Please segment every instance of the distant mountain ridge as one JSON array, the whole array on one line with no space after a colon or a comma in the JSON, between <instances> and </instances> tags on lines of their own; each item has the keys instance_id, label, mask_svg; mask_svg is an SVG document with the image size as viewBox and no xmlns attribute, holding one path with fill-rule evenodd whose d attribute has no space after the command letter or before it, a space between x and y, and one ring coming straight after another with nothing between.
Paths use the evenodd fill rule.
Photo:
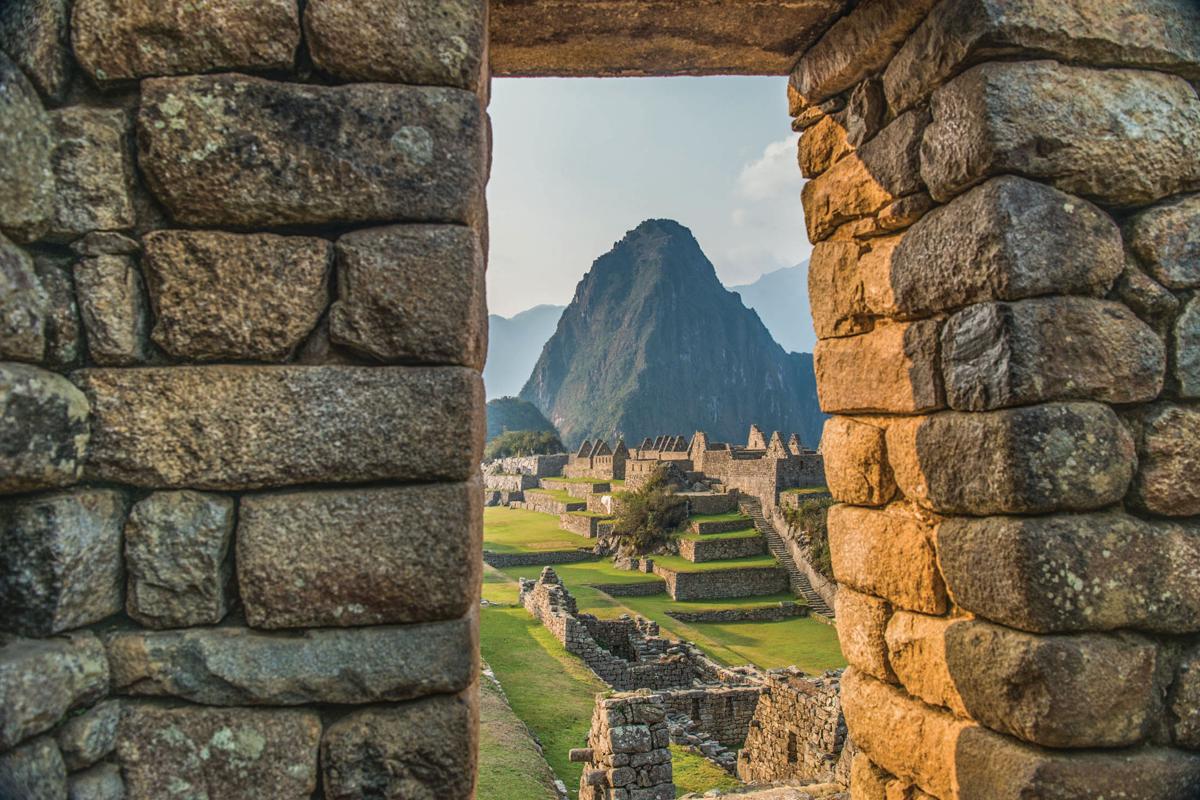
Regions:
<instances>
[{"instance_id":1,"label":"distant mountain ridge","mask_svg":"<svg viewBox=\"0 0 1200 800\"><path fill-rule=\"evenodd\" d=\"M519 392L528 378L546 342L554 332L565 306L539 305L508 318L497 315L489 315L489 339L488 358L483 375L488 399L513 396Z\"/></svg>"},{"instance_id":2,"label":"distant mountain ridge","mask_svg":"<svg viewBox=\"0 0 1200 800\"><path fill-rule=\"evenodd\" d=\"M811 355L787 353L776 343L756 313L745 306L739 296L722 287L713 267L688 229L670 219L645 221L592 264L537 361L519 397L535 404L558 429L568 448L587 438L623 436L632 443L656 434L706 431L713 440L742 441L749 424L801 434L806 444L817 445L824 418L818 408Z\"/></svg>"},{"instance_id":3,"label":"distant mountain ridge","mask_svg":"<svg viewBox=\"0 0 1200 800\"><path fill-rule=\"evenodd\" d=\"M730 287L730 291L737 292L747 307L754 309L775 340L787 351L801 353L810 353L815 349L816 337L812 323L807 290L809 261L805 260L796 266L777 270L763 275L751 284Z\"/></svg>"}]
</instances>

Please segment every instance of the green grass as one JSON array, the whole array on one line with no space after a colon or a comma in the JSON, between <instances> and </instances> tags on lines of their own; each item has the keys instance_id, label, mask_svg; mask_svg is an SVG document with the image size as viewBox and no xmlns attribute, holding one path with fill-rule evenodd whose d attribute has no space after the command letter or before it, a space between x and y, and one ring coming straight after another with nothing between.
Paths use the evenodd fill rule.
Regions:
<instances>
[{"instance_id":1,"label":"green grass","mask_svg":"<svg viewBox=\"0 0 1200 800\"><path fill-rule=\"evenodd\" d=\"M713 789L729 790L737 788L743 784L703 757L676 745L671 745L673 774L677 798L692 792L703 792Z\"/></svg>"},{"instance_id":2,"label":"green grass","mask_svg":"<svg viewBox=\"0 0 1200 800\"><path fill-rule=\"evenodd\" d=\"M545 495L558 500L568 503L585 503L585 499L576 497L571 495L565 490L555 490L540 488L526 490L525 494L534 494Z\"/></svg>"},{"instance_id":3,"label":"green grass","mask_svg":"<svg viewBox=\"0 0 1200 800\"><path fill-rule=\"evenodd\" d=\"M678 556L668 555L651 556L656 566L661 566L676 572L693 573L735 569L770 567L778 566L776 559L770 555L763 555L740 558L698 563L691 562Z\"/></svg>"},{"instance_id":4,"label":"green grass","mask_svg":"<svg viewBox=\"0 0 1200 800\"><path fill-rule=\"evenodd\" d=\"M581 485L588 484L608 484L614 482L604 479L582 478L554 477L552 478L545 478L545 480L551 480L564 483Z\"/></svg>"},{"instance_id":5,"label":"green grass","mask_svg":"<svg viewBox=\"0 0 1200 800\"><path fill-rule=\"evenodd\" d=\"M554 775L529 734L527 728L506 703L493 681L481 676L480 693L479 769L477 791L477 800L556 800L557 793L553 785Z\"/></svg>"},{"instance_id":6,"label":"green grass","mask_svg":"<svg viewBox=\"0 0 1200 800\"><path fill-rule=\"evenodd\" d=\"M507 553L539 552L591 548L595 543L588 538L560 529L557 515L500 507L489 507L484 509L484 549L490 552Z\"/></svg>"},{"instance_id":7,"label":"green grass","mask_svg":"<svg viewBox=\"0 0 1200 800\"><path fill-rule=\"evenodd\" d=\"M753 526L753 519L736 511L719 514L701 515L694 515L689 517L689 522L715 522L744 521L749 526Z\"/></svg>"},{"instance_id":8,"label":"green grass","mask_svg":"<svg viewBox=\"0 0 1200 800\"><path fill-rule=\"evenodd\" d=\"M680 534L678 538L691 541L705 541L735 539L754 538L761 535L757 530L753 528L748 529L716 534Z\"/></svg>"},{"instance_id":9,"label":"green grass","mask_svg":"<svg viewBox=\"0 0 1200 800\"><path fill-rule=\"evenodd\" d=\"M793 488L782 490L780 494L794 494L798 495L819 494L828 494L829 492L828 487L804 487L800 488Z\"/></svg>"},{"instance_id":10,"label":"green grass","mask_svg":"<svg viewBox=\"0 0 1200 800\"><path fill-rule=\"evenodd\" d=\"M600 512L582 511L572 511L567 513L574 516L586 517L590 518L613 519L612 515L605 514Z\"/></svg>"}]
</instances>

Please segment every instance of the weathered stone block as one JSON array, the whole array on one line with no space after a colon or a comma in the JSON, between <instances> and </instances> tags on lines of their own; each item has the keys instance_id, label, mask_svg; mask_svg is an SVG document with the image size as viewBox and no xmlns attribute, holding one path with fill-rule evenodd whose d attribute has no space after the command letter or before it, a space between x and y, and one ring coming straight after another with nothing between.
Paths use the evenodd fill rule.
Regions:
<instances>
[{"instance_id":1,"label":"weathered stone block","mask_svg":"<svg viewBox=\"0 0 1200 800\"><path fill-rule=\"evenodd\" d=\"M477 602L481 557L481 490L477 479L466 483L345 491L256 495L244 496L240 502L237 541L238 579L250 626L272 628L371 625L459 618Z\"/></svg>"},{"instance_id":2,"label":"weathered stone block","mask_svg":"<svg viewBox=\"0 0 1200 800\"><path fill-rule=\"evenodd\" d=\"M1188 0L1139 0L1138 7L1123 7L1086 0L1061 0L1053 3L1040 0L955 0L939 3L901 47L883 76L890 107L899 112L926 98L931 91L964 68L987 60L1025 55L1034 52L1066 62L1176 71L1188 77L1200 77L1200 46L1194 34L1200 27L1200 14Z\"/></svg>"},{"instance_id":3,"label":"weathered stone block","mask_svg":"<svg viewBox=\"0 0 1200 800\"><path fill-rule=\"evenodd\" d=\"M106 255L81 259L75 266L74 275L80 312L87 335L88 350L92 360L99 364L127 366L144 362L149 354L146 332L148 325L148 313L141 273L133 259L127 256Z\"/></svg>"},{"instance_id":4,"label":"weathered stone block","mask_svg":"<svg viewBox=\"0 0 1200 800\"><path fill-rule=\"evenodd\" d=\"M264 0L248 3L231 0L210 0L202 4L175 0L75 0L72 21L72 38L77 59L90 76L99 83L155 76L230 70L291 70L301 37L297 0Z\"/></svg>"},{"instance_id":5,"label":"weathered stone block","mask_svg":"<svg viewBox=\"0 0 1200 800\"><path fill-rule=\"evenodd\" d=\"M119 230L131 228L137 223L132 193L135 178L130 138L131 125L128 113L121 109L106 109L72 106L50 113L55 142L53 155L54 191L49 236L60 241L68 241L96 230Z\"/></svg>"},{"instance_id":6,"label":"weathered stone block","mask_svg":"<svg viewBox=\"0 0 1200 800\"><path fill-rule=\"evenodd\" d=\"M127 498L118 490L81 490L10 500L0 505L0 548L7 556L0 569L0 628L33 636L46 636L99 621L122 610L123 570L121 555L122 529L128 509Z\"/></svg>"},{"instance_id":7,"label":"weathered stone block","mask_svg":"<svg viewBox=\"0 0 1200 800\"><path fill-rule=\"evenodd\" d=\"M896 308L904 314L925 315L991 300L1015 300L1049 294L1103 295L1122 271L1124 260L1120 230L1112 219L1091 204L1046 186L1013 176L995 177L925 216L905 233L888 264L886 280L876 279L892 288Z\"/></svg>"},{"instance_id":8,"label":"weathered stone block","mask_svg":"<svg viewBox=\"0 0 1200 800\"><path fill-rule=\"evenodd\" d=\"M69 0L9 0L0 9L0 48L20 67L42 95L53 101L62 101L73 66L69 42Z\"/></svg>"},{"instance_id":9,"label":"weathered stone block","mask_svg":"<svg viewBox=\"0 0 1200 800\"><path fill-rule=\"evenodd\" d=\"M1163 340L1169 340L1171 326L1174 322L1180 305L1179 300L1169 291L1140 270L1132 258L1127 258L1125 268L1113 288L1113 295L1128 306L1139 318L1153 329Z\"/></svg>"},{"instance_id":10,"label":"weathered stone block","mask_svg":"<svg viewBox=\"0 0 1200 800\"><path fill-rule=\"evenodd\" d=\"M327 796L339 798L367 797L373 794L384 797L468 798L474 793L477 746L475 727L478 717L477 700L473 690L460 695L430 698L394 707L357 711L337 721L326 730L321 743L322 773Z\"/></svg>"},{"instance_id":11,"label":"weathered stone block","mask_svg":"<svg viewBox=\"0 0 1200 800\"><path fill-rule=\"evenodd\" d=\"M126 788L118 765L110 763L105 763L75 774L68 776L68 800L127 800Z\"/></svg>"},{"instance_id":12,"label":"weathered stone block","mask_svg":"<svg viewBox=\"0 0 1200 800\"><path fill-rule=\"evenodd\" d=\"M1173 719L1171 724L1173 741L1180 746L1195 750L1200 749L1200 647L1193 646L1181 655L1170 692L1168 702L1169 711Z\"/></svg>"},{"instance_id":13,"label":"weathered stone block","mask_svg":"<svg viewBox=\"0 0 1200 800\"><path fill-rule=\"evenodd\" d=\"M1190 195L1158 205L1135 216L1127 227L1126 234L1132 250L1150 274L1160 283L1172 289L1200 288L1200 195Z\"/></svg>"},{"instance_id":14,"label":"weathered stone block","mask_svg":"<svg viewBox=\"0 0 1200 800\"><path fill-rule=\"evenodd\" d=\"M880 317L896 316L898 311L893 290L892 265L893 254L902 239L898 235L865 240L835 238L817 243L813 249L809 267L809 297L815 332L819 338L850 336L872 330Z\"/></svg>"},{"instance_id":15,"label":"weathered stone block","mask_svg":"<svg viewBox=\"0 0 1200 800\"><path fill-rule=\"evenodd\" d=\"M143 238L145 253L142 261L155 318L153 340L174 357L198 360L284 360L313 329L328 303L328 275L333 263L333 245L322 238L192 231L156 231Z\"/></svg>"},{"instance_id":16,"label":"weathered stone block","mask_svg":"<svg viewBox=\"0 0 1200 800\"><path fill-rule=\"evenodd\" d=\"M873 763L865 753L859 752L854 755L851 763L850 800L889 800L886 796L886 788L889 777L885 772Z\"/></svg>"},{"instance_id":17,"label":"weathered stone block","mask_svg":"<svg viewBox=\"0 0 1200 800\"><path fill-rule=\"evenodd\" d=\"M233 534L235 502L232 498L189 491L155 493L133 505L125 528L125 557L129 576L126 595L126 605L129 615L142 624L154 628L171 628L219 623L229 607L228 590L234 564L227 558Z\"/></svg>"},{"instance_id":18,"label":"weathered stone block","mask_svg":"<svg viewBox=\"0 0 1200 800\"><path fill-rule=\"evenodd\" d=\"M88 403L85 396L62 376L35 367L12 363L0 365L0 494L71 485L79 478L90 436Z\"/></svg>"},{"instance_id":19,"label":"weathered stone block","mask_svg":"<svg viewBox=\"0 0 1200 800\"><path fill-rule=\"evenodd\" d=\"M57 732L56 738L66 766L71 771L87 768L114 752L116 744L116 733L123 706L121 700L104 700L85 712L68 720ZM101 644L95 639L95 647L107 668L107 661Z\"/></svg>"},{"instance_id":20,"label":"weathered stone block","mask_svg":"<svg viewBox=\"0 0 1200 800\"><path fill-rule=\"evenodd\" d=\"M899 503L880 510L843 505L831 507L828 516L829 543L834 573L838 582L861 592L885 599L897 607L939 615L946 610L946 590L938 569L934 541L937 521L926 521Z\"/></svg>"},{"instance_id":21,"label":"weathered stone block","mask_svg":"<svg viewBox=\"0 0 1200 800\"><path fill-rule=\"evenodd\" d=\"M486 355L485 259L476 232L464 226L413 225L388 227L352 232L337 241L338 299L330 310L330 332L332 341L379 360L463 365L481 369Z\"/></svg>"},{"instance_id":22,"label":"weathered stone block","mask_svg":"<svg viewBox=\"0 0 1200 800\"><path fill-rule=\"evenodd\" d=\"M1008 303L985 303L969 307L951 316L941 330L941 360L948 403L953 409L977 411L1056 400L1094 400L1117 404L1153 401L1162 389L1167 358L1162 340L1127 307L1117 302L1085 298L1051 297Z\"/></svg>"},{"instance_id":23,"label":"weathered stone block","mask_svg":"<svg viewBox=\"0 0 1200 800\"><path fill-rule=\"evenodd\" d=\"M993 62L974 67L936 91L932 97L933 124L926 130L921 150L921 174L935 199L944 201L990 176L1009 172L1046 181L1060 189L1111 206L1136 206L1200 187L1200 162L1194 155L1200 147L1200 98L1183 78L1150 71L1089 69L1045 61L1029 62Z\"/></svg>"},{"instance_id":24,"label":"weathered stone block","mask_svg":"<svg viewBox=\"0 0 1200 800\"><path fill-rule=\"evenodd\" d=\"M317 712L292 709L254 709L166 708L147 703L130 703L119 726L117 755L126 780L129 800L156 800L167 797L218 797L230 800L256 800L267 797L283 800L308 800L317 785L317 758L322 726Z\"/></svg>"},{"instance_id":25,"label":"weathered stone block","mask_svg":"<svg viewBox=\"0 0 1200 800\"><path fill-rule=\"evenodd\" d=\"M857 592L846 586L840 586L836 595L835 604L839 643L843 654L849 664L872 676L888 682L896 682L896 677L888 661L888 650L885 633L892 610L890 603L884 600Z\"/></svg>"},{"instance_id":26,"label":"weathered stone block","mask_svg":"<svg viewBox=\"0 0 1200 800\"><path fill-rule=\"evenodd\" d=\"M478 89L483 75L487 8L484 0L453 0L432 4L419 0L313 0L305 6L304 24L307 41L313 60L318 67L341 78L354 81L453 86L466 89Z\"/></svg>"},{"instance_id":27,"label":"weathered stone block","mask_svg":"<svg viewBox=\"0 0 1200 800\"><path fill-rule=\"evenodd\" d=\"M29 241L39 238L45 231L49 222L54 184L51 161L54 145L50 119L34 89L19 67L0 51L0 184L7 188L0 195L0 231L20 241Z\"/></svg>"},{"instance_id":28,"label":"weathered stone block","mask_svg":"<svg viewBox=\"0 0 1200 800\"><path fill-rule=\"evenodd\" d=\"M34 257L33 268L47 299L45 319L45 332L46 346L44 357L46 363L59 367L71 366L79 360L83 346L81 325L72 277L73 263L70 258L46 254L39 254Z\"/></svg>"},{"instance_id":29,"label":"weathered stone block","mask_svg":"<svg viewBox=\"0 0 1200 800\"><path fill-rule=\"evenodd\" d=\"M429 694L458 692L469 686L477 674L474 620L467 619L411 626L316 630L293 634L264 634L241 628L196 629L154 632L132 630L112 633L105 639L115 690L129 694L176 697L208 705L296 705L310 703L357 704L408 700Z\"/></svg>"},{"instance_id":30,"label":"weathered stone block","mask_svg":"<svg viewBox=\"0 0 1200 800\"><path fill-rule=\"evenodd\" d=\"M329 87L276 82L234 75L146 80L142 85L138 140L141 166L149 186L177 222L190 225L253 226L394 221L473 222L480 214L487 171L485 121L477 96L463 90L372 84Z\"/></svg>"},{"instance_id":31,"label":"weathered stone block","mask_svg":"<svg viewBox=\"0 0 1200 800\"><path fill-rule=\"evenodd\" d=\"M67 775L61 756L52 738L43 736L7 753L0 754L0 797L28 800L62 800L67 797Z\"/></svg>"},{"instance_id":32,"label":"weathered stone block","mask_svg":"<svg viewBox=\"0 0 1200 800\"><path fill-rule=\"evenodd\" d=\"M1200 514L1200 482L1196 479L1200 472L1200 407L1157 404L1130 412L1124 416L1133 432L1138 454L1138 468L1129 497L1135 507L1153 513L1168 516L1190 516Z\"/></svg>"},{"instance_id":33,"label":"weathered stone block","mask_svg":"<svg viewBox=\"0 0 1200 800\"><path fill-rule=\"evenodd\" d=\"M1172 360L1174 365L1174 376L1181 396L1187 398L1200 398L1200 295L1196 295L1188 303L1177 319L1174 327Z\"/></svg>"},{"instance_id":34,"label":"weathered stone block","mask_svg":"<svg viewBox=\"0 0 1200 800\"><path fill-rule=\"evenodd\" d=\"M93 437L87 472L96 478L150 487L217 489L244 489L321 482L360 482L376 480L466 480L477 468L483 436L482 389L478 373L460 368L266 367L213 366L131 370L83 370L73 377L92 401Z\"/></svg>"},{"instance_id":35,"label":"weathered stone block","mask_svg":"<svg viewBox=\"0 0 1200 800\"><path fill-rule=\"evenodd\" d=\"M46 349L46 333L49 298L35 272L33 259L24 251L0 235L0 359L38 363L42 360Z\"/></svg>"},{"instance_id":36,"label":"weathered stone block","mask_svg":"<svg viewBox=\"0 0 1200 800\"><path fill-rule=\"evenodd\" d=\"M827 171L833 164L854 152L855 148L848 140L846 130L839 120L832 116L825 116L818 122L804 131L800 139L798 150L798 160L802 175L806 178L812 179Z\"/></svg>"},{"instance_id":37,"label":"weathered stone block","mask_svg":"<svg viewBox=\"0 0 1200 800\"><path fill-rule=\"evenodd\" d=\"M871 506L883 506L895 496L896 486L886 454L885 434L883 428L861 423L849 417L833 417L826 421L821 439L826 482L833 497L840 502Z\"/></svg>"},{"instance_id":38,"label":"weathered stone block","mask_svg":"<svg viewBox=\"0 0 1200 800\"><path fill-rule=\"evenodd\" d=\"M1045 513L1058 510L1092 510L1120 501L1133 477L1135 458L1132 438L1110 407L1092 403L1053 403L985 413L952 412L894 421L887 430L887 453L898 485L905 497L939 513L976 515L1014 513Z\"/></svg>"},{"instance_id":39,"label":"weathered stone block","mask_svg":"<svg viewBox=\"0 0 1200 800\"><path fill-rule=\"evenodd\" d=\"M37 640L6 637L0 647L0 750L11 748L25 739L51 729L72 709L94 701L107 692L109 680L108 664L100 641L91 633L83 632L60 638Z\"/></svg>"},{"instance_id":40,"label":"weathered stone block","mask_svg":"<svg viewBox=\"0 0 1200 800\"><path fill-rule=\"evenodd\" d=\"M827 413L919 413L945 407L938 351L938 333L941 323L936 319L915 322L878 325L872 332L852 337L819 340L813 353L820 407Z\"/></svg>"}]
</instances>

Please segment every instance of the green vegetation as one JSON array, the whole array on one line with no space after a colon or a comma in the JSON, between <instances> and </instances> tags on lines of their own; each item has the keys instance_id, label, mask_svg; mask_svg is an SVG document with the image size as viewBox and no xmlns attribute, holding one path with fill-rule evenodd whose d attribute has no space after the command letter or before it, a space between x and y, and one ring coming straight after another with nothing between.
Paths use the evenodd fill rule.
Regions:
<instances>
[{"instance_id":1,"label":"green vegetation","mask_svg":"<svg viewBox=\"0 0 1200 800\"><path fill-rule=\"evenodd\" d=\"M487 403L486 410L487 426L486 441L490 442L506 432L518 432L522 431L535 432L551 432L558 438L558 432L535 405L512 396L495 399ZM564 452L560 449L553 452Z\"/></svg>"},{"instance_id":2,"label":"green vegetation","mask_svg":"<svg viewBox=\"0 0 1200 800\"><path fill-rule=\"evenodd\" d=\"M781 494L810 495L817 495L828 494L829 492L828 487L800 487L798 488L790 488L781 491Z\"/></svg>"},{"instance_id":3,"label":"green vegetation","mask_svg":"<svg viewBox=\"0 0 1200 800\"><path fill-rule=\"evenodd\" d=\"M564 448L556 433L549 431L506 431L487 443L484 454L485 461L515 456L561 453Z\"/></svg>"},{"instance_id":4,"label":"green vegetation","mask_svg":"<svg viewBox=\"0 0 1200 800\"><path fill-rule=\"evenodd\" d=\"M534 494L545 495L564 502L575 503L587 502L585 500L571 495L565 490L557 490L539 488L535 489L526 490L526 494Z\"/></svg>"},{"instance_id":5,"label":"green vegetation","mask_svg":"<svg viewBox=\"0 0 1200 800\"><path fill-rule=\"evenodd\" d=\"M667 482L667 469L660 465L637 491L624 493L622 502L614 520L614 532L621 537L619 546L623 555L641 555L650 553L664 544L668 536L687 522L687 500L676 495Z\"/></svg>"},{"instance_id":6,"label":"green vegetation","mask_svg":"<svg viewBox=\"0 0 1200 800\"><path fill-rule=\"evenodd\" d=\"M772 555L763 555L734 559L696 563L689 561L678 556L668 555L656 555L651 557L656 566L662 566L675 572L688 573L693 573L737 569L772 567L777 567L778 563Z\"/></svg>"},{"instance_id":7,"label":"green vegetation","mask_svg":"<svg viewBox=\"0 0 1200 800\"><path fill-rule=\"evenodd\" d=\"M567 512L567 513L572 516L603 519L610 519L611 515L606 514L599 512L594 512L583 510Z\"/></svg>"},{"instance_id":8,"label":"green vegetation","mask_svg":"<svg viewBox=\"0 0 1200 800\"><path fill-rule=\"evenodd\" d=\"M789 526L800 530L808 537L813 566L824 576L833 581L833 574L828 539L827 521L828 509L836 503L831 497L801 500L795 508L783 508L783 516Z\"/></svg>"},{"instance_id":9,"label":"green vegetation","mask_svg":"<svg viewBox=\"0 0 1200 800\"><path fill-rule=\"evenodd\" d=\"M753 528L748 529L716 534L696 534L692 533L684 534L680 534L678 538L691 541L705 541L731 539L756 538L761 535L757 530Z\"/></svg>"},{"instance_id":10,"label":"green vegetation","mask_svg":"<svg viewBox=\"0 0 1200 800\"><path fill-rule=\"evenodd\" d=\"M510 708L494 682L486 677L480 677L480 712L478 800L556 800L557 794L553 784L554 776L523 723Z\"/></svg>"},{"instance_id":11,"label":"green vegetation","mask_svg":"<svg viewBox=\"0 0 1200 800\"><path fill-rule=\"evenodd\" d=\"M738 780L702 756L675 745L671 745L673 774L677 798L692 792L703 792L714 789L729 790L737 788L742 785Z\"/></svg>"},{"instance_id":12,"label":"green vegetation","mask_svg":"<svg viewBox=\"0 0 1200 800\"><path fill-rule=\"evenodd\" d=\"M577 478L563 477L555 477L549 480L565 483L581 485L602 484L610 484L614 482L600 479L575 477Z\"/></svg>"},{"instance_id":13,"label":"green vegetation","mask_svg":"<svg viewBox=\"0 0 1200 800\"><path fill-rule=\"evenodd\" d=\"M484 508L485 541L484 549L490 552L505 553L541 552L591 548L594 544L591 539L560 529L557 516L523 510L500 507Z\"/></svg>"},{"instance_id":14,"label":"green vegetation","mask_svg":"<svg viewBox=\"0 0 1200 800\"><path fill-rule=\"evenodd\" d=\"M753 519L736 511L719 514L701 515L694 515L689 518L689 522L726 522L737 521L744 522L748 528L753 526Z\"/></svg>"}]
</instances>

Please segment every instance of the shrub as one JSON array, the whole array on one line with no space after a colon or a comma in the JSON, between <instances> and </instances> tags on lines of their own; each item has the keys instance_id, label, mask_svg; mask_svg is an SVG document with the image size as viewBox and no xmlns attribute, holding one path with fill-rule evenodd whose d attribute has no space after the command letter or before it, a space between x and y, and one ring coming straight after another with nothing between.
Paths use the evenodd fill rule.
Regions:
<instances>
[{"instance_id":1,"label":"shrub","mask_svg":"<svg viewBox=\"0 0 1200 800\"><path fill-rule=\"evenodd\" d=\"M795 508L783 508L783 515L789 527L799 530L808 540L809 552L812 565L823 575L833 581L833 573L828 539L827 520L828 510L835 502L830 498L800 500Z\"/></svg>"},{"instance_id":2,"label":"shrub","mask_svg":"<svg viewBox=\"0 0 1200 800\"><path fill-rule=\"evenodd\" d=\"M668 470L661 465L638 490L624 493L614 523L614 532L618 537L619 554L626 557L645 555L654 552L665 544L670 535L684 525L688 519L687 500L675 494L668 480Z\"/></svg>"},{"instance_id":3,"label":"shrub","mask_svg":"<svg viewBox=\"0 0 1200 800\"><path fill-rule=\"evenodd\" d=\"M506 431L487 444L484 455L485 461L508 457L559 453L564 452L564 447L556 433L549 431Z\"/></svg>"}]
</instances>

